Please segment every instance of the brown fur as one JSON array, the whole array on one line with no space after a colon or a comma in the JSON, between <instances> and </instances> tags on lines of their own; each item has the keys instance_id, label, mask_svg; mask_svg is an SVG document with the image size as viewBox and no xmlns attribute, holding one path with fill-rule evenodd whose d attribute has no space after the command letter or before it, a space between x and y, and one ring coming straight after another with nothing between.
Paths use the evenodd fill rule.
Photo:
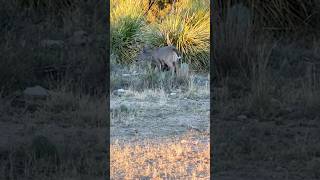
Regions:
<instances>
[{"instance_id":1,"label":"brown fur","mask_svg":"<svg viewBox=\"0 0 320 180\"><path fill-rule=\"evenodd\" d=\"M158 68L158 70L160 70L164 71L167 67L172 73L177 73L178 66L178 62L180 58L177 49L173 46L164 46L166 47L157 48L153 50L149 48L144 48L143 50L138 57L138 60L144 60L151 61L151 63L153 66Z\"/></svg>"}]
</instances>

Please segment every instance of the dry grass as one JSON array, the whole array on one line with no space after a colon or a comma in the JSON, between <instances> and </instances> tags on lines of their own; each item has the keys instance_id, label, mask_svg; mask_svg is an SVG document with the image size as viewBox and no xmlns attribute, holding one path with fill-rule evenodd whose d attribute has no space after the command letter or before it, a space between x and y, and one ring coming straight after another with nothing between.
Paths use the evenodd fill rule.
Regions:
<instances>
[{"instance_id":1,"label":"dry grass","mask_svg":"<svg viewBox=\"0 0 320 180\"><path fill-rule=\"evenodd\" d=\"M0 86L0 179L89 179L102 178L104 171L105 153L105 137L107 129L106 114L106 101L104 96L106 91L106 55L107 29L104 16L106 11L105 1L99 0L90 1L82 0L50 1L34 0L18 0L10 1L0 0L0 60L0 81L4 82ZM44 99L24 96L22 92L25 88L34 86L39 85L49 90L50 97Z\"/></svg>"},{"instance_id":2,"label":"dry grass","mask_svg":"<svg viewBox=\"0 0 320 180\"><path fill-rule=\"evenodd\" d=\"M168 178L171 179L209 179L210 171L209 172L210 152L209 143L201 142L197 136L196 140L189 136L186 136L182 138L161 140L161 143L146 141L141 143L137 143L122 145L118 142L112 143L110 147L111 155L110 163L111 171L111 179L137 179L141 178L164 179Z\"/></svg>"},{"instance_id":3,"label":"dry grass","mask_svg":"<svg viewBox=\"0 0 320 180\"><path fill-rule=\"evenodd\" d=\"M216 7L220 6L219 8L224 10L228 9L232 5L240 3L245 5L251 9L251 13L255 16L256 27L261 28L262 25L264 29L270 30L283 31L294 31L303 29L318 28L319 12L319 0L299 1L301 0L269 0L271 1L260 0L256 1L252 0L226 0L220 5L218 4L222 1L215 1Z\"/></svg>"},{"instance_id":4,"label":"dry grass","mask_svg":"<svg viewBox=\"0 0 320 180\"><path fill-rule=\"evenodd\" d=\"M66 177L75 178L82 176L88 176L90 179L103 176L103 166L105 154L105 138L107 126L105 120L106 116L105 105L105 98L101 98L70 93L59 90L51 91L51 96L45 100L34 100L21 97L12 98L6 97L1 97L0 116L0 179L22 179L26 178L37 179L62 179Z\"/></svg>"},{"instance_id":5,"label":"dry grass","mask_svg":"<svg viewBox=\"0 0 320 180\"><path fill-rule=\"evenodd\" d=\"M32 85L37 84L49 88L56 88L63 82L68 81L69 88L74 91L80 91L84 93L90 93L94 94L97 88L100 94L105 92L105 83L106 77L102 74L106 74L105 62L106 42L107 37L104 19L100 17L105 13L104 2L100 0L87 2L81 0L74 4L74 8L65 7L63 17L49 10L53 6L55 1L22 0L32 7L20 7L17 1L8 1L0 0L0 22L4 21L3 27L0 31L0 82L6 82L1 84L1 88L5 95ZM36 2L47 5L49 9L39 7L41 12L31 6ZM61 45L54 46L42 45L49 41L53 41ZM85 32L84 36L74 36L78 31ZM90 11L95 8L97 11ZM61 4L56 2L58 6Z\"/></svg>"},{"instance_id":6,"label":"dry grass","mask_svg":"<svg viewBox=\"0 0 320 180\"><path fill-rule=\"evenodd\" d=\"M215 47L215 72L214 93L215 105L213 118L215 126L215 144L217 161L214 173L217 179L225 173L232 178L229 179L237 179L237 172L247 172L243 179L299 179L303 177L307 179L319 179L319 172L315 167L320 147L314 147L319 141L319 76L319 61L318 46L319 38L316 34L308 33L307 25L301 32L283 35L262 31L265 26L298 28L299 17L292 22L293 15L289 17L281 16L273 16L265 19L275 21L265 22L256 21L255 10L249 4L231 6L225 3L226 6L221 17L217 29L217 39ZM277 14L290 9L282 8L270 8L268 13ZM281 6L292 2L286 1L274 5L275 0L264 7ZM259 5L263 5L261 0ZM286 22L281 21L286 18ZM281 168L285 169L280 172Z\"/></svg>"}]
</instances>

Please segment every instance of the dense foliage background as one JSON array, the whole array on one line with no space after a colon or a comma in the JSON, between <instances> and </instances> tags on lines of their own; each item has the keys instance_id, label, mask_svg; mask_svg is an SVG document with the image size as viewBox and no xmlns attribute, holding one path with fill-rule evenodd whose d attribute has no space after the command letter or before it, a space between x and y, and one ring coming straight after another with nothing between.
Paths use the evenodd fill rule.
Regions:
<instances>
[{"instance_id":1,"label":"dense foliage background","mask_svg":"<svg viewBox=\"0 0 320 180\"><path fill-rule=\"evenodd\" d=\"M158 0L153 1L149 0L136 1L132 0L119 0L121 1L112 0L111 3L111 52L115 57L117 62L124 63L131 63L139 51L146 45L157 47L168 45L174 45L183 55L183 61L188 63L198 70L209 70L210 27L210 4L209 0L178 0L174 1Z\"/></svg>"}]
</instances>

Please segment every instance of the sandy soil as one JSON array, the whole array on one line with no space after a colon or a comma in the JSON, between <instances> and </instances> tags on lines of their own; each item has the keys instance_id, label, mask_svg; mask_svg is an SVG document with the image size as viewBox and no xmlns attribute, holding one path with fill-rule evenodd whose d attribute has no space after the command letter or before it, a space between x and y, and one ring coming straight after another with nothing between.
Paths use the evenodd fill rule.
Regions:
<instances>
[{"instance_id":1,"label":"sandy soil","mask_svg":"<svg viewBox=\"0 0 320 180\"><path fill-rule=\"evenodd\" d=\"M110 102L111 116L111 139L137 139L162 138L181 135L186 133L191 130L209 134L209 122L210 106L209 93L200 94L200 92L197 97L189 97L180 93L167 94L163 92L150 92L151 93L146 92L138 94L132 93L126 96L117 96L113 95ZM121 112L116 115L116 111L123 111Z\"/></svg>"}]
</instances>

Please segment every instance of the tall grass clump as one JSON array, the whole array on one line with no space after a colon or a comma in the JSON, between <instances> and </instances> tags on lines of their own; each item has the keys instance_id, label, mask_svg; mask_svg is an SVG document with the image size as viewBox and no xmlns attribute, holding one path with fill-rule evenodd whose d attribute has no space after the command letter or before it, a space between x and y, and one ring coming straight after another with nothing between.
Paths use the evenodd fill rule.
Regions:
<instances>
[{"instance_id":1,"label":"tall grass clump","mask_svg":"<svg viewBox=\"0 0 320 180\"><path fill-rule=\"evenodd\" d=\"M58 85L63 80L73 81L69 84L74 90L78 90L81 85L81 91L88 93L91 91L103 91L103 83L101 83L101 74L105 67L100 65L105 62L105 39L103 35L106 28L103 27L102 18L96 15L104 10L104 2L100 0L92 1L80 0L76 1L72 0L63 1L25 0L16 0L10 1L0 0L0 37L1 41L0 46L0 73L1 87L5 94L37 84L47 88ZM85 31L87 35L82 37L74 36L75 32L80 31ZM79 40L90 46L74 45L75 41L79 42ZM57 46L45 45L48 41L54 41L58 44ZM60 12L64 14L59 14L55 9ZM69 5L64 3L69 1ZM91 9L96 9L96 11L91 11ZM100 85L96 84L97 80Z\"/></svg>"},{"instance_id":2,"label":"tall grass clump","mask_svg":"<svg viewBox=\"0 0 320 180\"><path fill-rule=\"evenodd\" d=\"M111 15L111 53L115 55L117 59L117 62L124 63L129 63L136 54L139 49L137 45L139 44L139 39L137 35L141 33L141 29L144 25L144 20L143 16L144 10L144 1L124 0L118 1L111 1L111 10L112 8Z\"/></svg>"},{"instance_id":3,"label":"tall grass clump","mask_svg":"<svg viewBox=\"0 0 320 180\"><path fill-rule=\"evenodd\" d=\"M16 8L27 16L33 16L31 17L35 19L46 17L55 22L51 22L60 24L62 23L61 21L64 16L68 16L68 13L70 13L70 11L74 11L78 6L84 2L85 1L79 0L81 1L69 0L13 0L13 2L17 5Z\"/></svg>"},{"instance_id":4,"label":"tall grass clump","mask_svg":"<svg viewBox=\"0 0 320 180\"><path fill-rule=\"evenodd\" d=\"M302 105L304 113L304 114L309 116L310 117L319 115L320 109L319 102L320 104L320 78L319 74L320 74L319 70L316 66L315 64L309 64L306 68L306 73L304 78L303 79L301 91L298 96Z\"/></svg>"},{"instance_id":5,"label":"tall grass clump","mask_svg":"<svg viewBox=\"0 0 320 180\"><path fill-rule=\"evenodd\" d=\"M271 102L272 94L274 91L274 84L272 80L270 72L271 72L270 67L270 56L272 51L276 44L273 44L272 48L270 44L265 43L257 47L257 56L251 59L251 67L250 71L251 75L250 77L251 87L251 93L249 94L248 101L249 109L253 112L260 117L264 117L270 115L272 111L273 106Z\"/></svg>"},{"instance_id":6,"label":"tall grass clump","mask_svg":"<svg viewBox=\"0 0 320 180\"><path fill-rule=\"evenodd\" d=\"M58 11L63 9L64 8L70 7L75 3L74 0L62 0L64 1L58 0L16 0L16 1L20 6L24 8L41 9L47 8L47 10L55 11L58 12Z\"/></svg>"},{"instance_id":7,"label":"tall grass clump","mask_svg":"<svg viewBox=\"0 0 320 180\"><path fill-rule=\"evenodd\" d=\"M175 11L172 11L162 20L157 21L150 24L144 28L143 41L148 44L159 47L165 45L175 45L178 49L183 55L183 61L190 63L195 69L200 70L208 70L209 58L210 36L210 16L209 1L205 1L201 3L197 1L188 0L177 2Z\"/></svg>"},{"instance_id":8,"label":"tall grass clump","mask_svg":"<svg viewBox=\"0 0 320 180\"><path fill-rule=\"evenodd\" d=\"M308 26L314 24L310 21L318 14L312 10L319 1L315 0L308 1L292 0L282 0L260 1L262 0L255 2L251 1L251 4L257 17L259 16L259 21L264 23L263 24L266 28L277 29L285 29L292 30L300 28L304 28L304 26Z\"/></svg>"},{"instance_id":9,"label":"tall grass clump","mask_svg":"<svg viewBox=\"0 0 320 180\"><path fill-rule=\"evenodd\" d=\"M176 6L179 7L176 11L187 11L185 10L192 12L201 12L210 10L209 5L210 5L210 1L208 0L180 0L179 2L178 0Z\"/></svg>"},{"instance_id":10,"label":"tall grass clump","mask_svg":"<svg viewBox=\"0 0 320 180\"><path fill-rule=\"evenodd\" d=\"M268 1L264 0L228 0L226 1L221 1L222 3L221 7L219 7L222 11L226 11L231 6L240 3L242 3L251 9L257 26L259 28L263 27L263 29L274 30L278 33L279 31L286 32L290 32L307 28L311 29L319 27L317 22L319 21L320 17L319 8L320 10L319 0L311 0L307 1L295 0L272 0Z\"/></svg>"},{"instance_id":11,"label":"tall grass clump","mask_svg":"<svg viewBox=\"0 0 320 180\"><path fill-rule=\"evenodd\" d=\"M267 34L279 36L280 33L292 32L305 29L312 27L318 15L317 11L318 7L315 2L318 0L304 1L290 0L274 0L268 1L260 0L256 1L250 0L229 0L225 1L217 1L216 5L219 16L214 20L219 20L216 29L217 42L215 46L215 53L216 59L214 67L217 77L222 78L228 76L240 76L240 79L248 79L250 75L250 71L251 67L249 59L256 54L255 49L256 45L262 42Z\"/></svg>"},{"instance_id":12,"label":"tall grass clump","mask_svg":"<svg viewBox=\"0 0 320 180\"><path fill-rule=\"evenodd\" d=\"M248 48L252 40L251 36L252 28L252 18L250 14L250 10L245 6L240 4L229 8L223 19L219 24L216 31L217 41L215 48L216 59L215 64L216 72L218 73L218 77L232 76L234 74L242 74L246 76L248 75L247 69L249 68L249 60L248 62L249 53Z\"/></svg>"}]
</instances>

